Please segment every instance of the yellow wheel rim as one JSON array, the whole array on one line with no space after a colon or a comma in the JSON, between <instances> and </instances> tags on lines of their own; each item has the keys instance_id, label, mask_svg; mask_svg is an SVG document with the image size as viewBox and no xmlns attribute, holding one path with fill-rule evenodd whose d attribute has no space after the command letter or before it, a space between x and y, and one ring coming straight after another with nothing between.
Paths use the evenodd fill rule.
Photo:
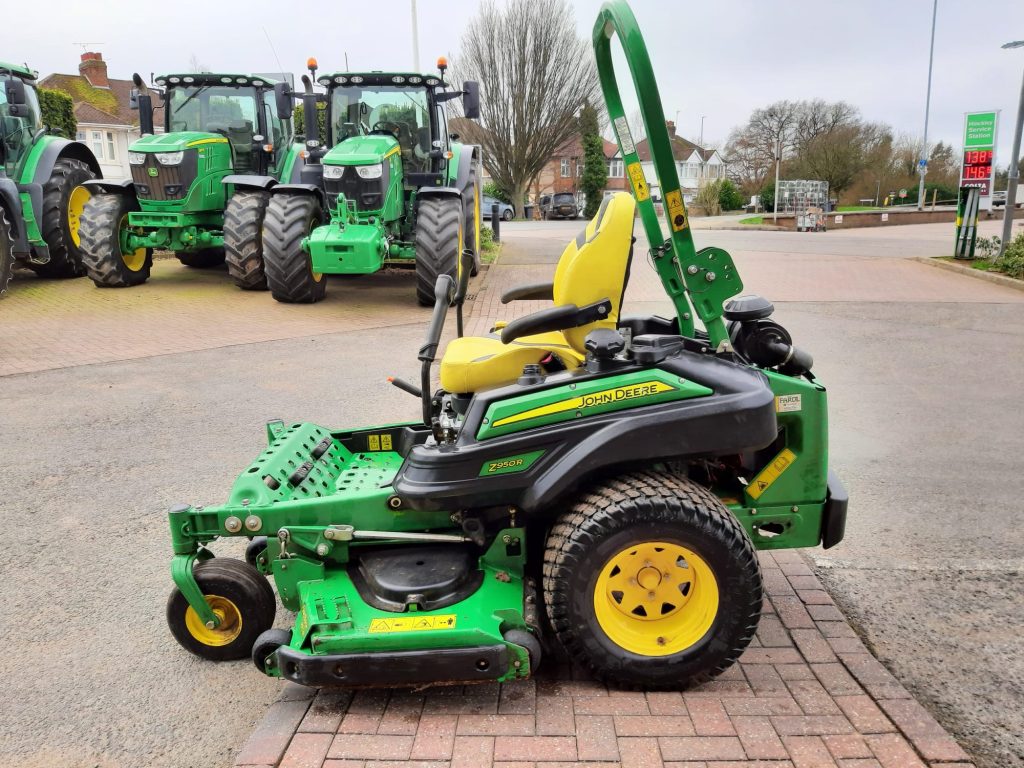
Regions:
<instances>
[{"instance_id":1,"label":"yellow wheel rim","mask_svg":"<svg viewBox=\"0 0 1024 768\"><path fill-rule=\"evenodd\" d=\"M208 646L225 646L234 641L241 633L243 624L240 611L234 603L226 598L215 595L205 595L206 601L220 621L216 627L211 629L205 625L191 606L187 607L185 615L185 624L191 636L201 643Z\"/></svg>"},{"instance_id":2,"label":"yellow wheel rim","mask_svg":"<svg viewBox=\"0 0 1024 768\"><path fill-rule=\"evenodd\" d=\"M638 543L622 550L608 560L599 574L594 593L594 608L598 624L612 642L630 652L645 656L665 656L677 653L693 646L701 640L712 626L719 607L719 592L714 573L704 559L688 548L672 543L655 541Z\"/></svg>"},{"instance_id":3,"label":"yellow wheel rim","mask_svg":"<svg viewBox=\"0 0 1024 768\"><path fill-rule=\"evenodd\" d=\"M144 267L146 259L146 248L141 248L137 249L132 252L126 252L122 245L121 256L123 261L127 268L134 272L138 272ZM119 225L119 232L125 232L128 227L128 217L126 213L121 219Z\"/></svg>"},{"instance_id":4,"label":"yellow wheel rim","mask_svg":"<svg viewBox=\"0 0 1024 768\"><path fill-rule=\"evenodd\" d=\"M80 236L79 232L80 224L80 218L86 204L91 198L90 192L85 187L79 186L72 190L68 200L67 213L68 229L72 242L76 247L80 247Z\"/></svg>"}]
</instances>

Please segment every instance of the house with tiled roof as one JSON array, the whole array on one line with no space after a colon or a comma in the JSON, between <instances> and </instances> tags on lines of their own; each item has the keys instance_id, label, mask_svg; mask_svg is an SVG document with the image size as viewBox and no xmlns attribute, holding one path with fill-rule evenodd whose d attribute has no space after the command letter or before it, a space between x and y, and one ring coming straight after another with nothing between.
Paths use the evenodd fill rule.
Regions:
<instances>
[{"instance_id":1,"label":"house with tiled roof","mask_svg":"<svg viewBox=\"0 0 1024 768\"><path fill-rule=\"evenodd\" d=\"M728 166L717 149L704 148L676 134L676 127L674 121L666 121L683 196L685 202L689 204L703 181L708 180L713 181L727 176ZM636 151L651 190L652 199L660 200L660 193L648 143L646 138L636 142Z\"/></svg>"},{"instance_id":2,"label":"house with tiled roof","mask_svg":"<svg viewBox=\"0 0 1024 768\"><path fill-rule=\"evenodd\" d=\"M78 123L78 139L89 146L99 161L104 178L113 179L131 178L128 160L128 146L140 136L138 112L130 108L130 93L134 86L131 80L117 79L108 77L107 64L99 52L82 53L78 75L52 74L40 81L40 87L64 91L70 95L74 103L74 113ZM162 125L162 112L157 108L154 118L154 125Z\"/></svg>"}]
</instances>

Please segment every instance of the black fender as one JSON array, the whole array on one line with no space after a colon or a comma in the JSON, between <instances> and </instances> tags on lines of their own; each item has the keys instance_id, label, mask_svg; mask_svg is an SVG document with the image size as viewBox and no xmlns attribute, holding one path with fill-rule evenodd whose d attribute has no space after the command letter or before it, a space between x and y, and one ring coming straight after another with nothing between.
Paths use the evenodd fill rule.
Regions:
<instances>
[{"instance_id":1,"label":"black fender","mask_svg":"<svg viewBox=\"0 0 1024 768\"><path fill-rule=\"evenodd\" d=\"M290 184L278 184L272 187L271 191L272 195L283 193L294 194L303 194L315 196L326 209L326 198L322 189L316 185L312 184L298 183Z\"/></svg>"},{"instance_id":2,"label":"black fender","mask_svg":"<svg viewBox=\"0 0 1024 768\"><path fill-rule=\"evenodd\" d=\"M22 211L22 204L18 188L14 181L6 177L0 176L0 207L3 207L10 225L13 238L13 251L18 256L28 256L31 251L27 238Z\"/></svg>"},{"instance_id":3,"label":"black fender","mask_svg":"<svg viewBox=\"0 0 1024 768\"><path fill-rule=\"evenodd\" d=\"M88 188L90 192L95 195L102 194L134 194L134 188L132 179L112 180L95 179L85 182L82 186Z\"/></svg>"},{"instance_id":4,"label":"black fender","mask_svg":"<svg viewBox=\"0 0 1024 768\"><path fill-rule=\"evenodd\" d=\"M236 174L223 177L221 183L226 185L231 184L238 188L258 189L267 190L278 184L277 180L270 176Z\"/></svg>"},{"instance_id":5,"label":"black fender","mask_svg":"<svg viewBox=\"0 0 1024 768\"><path fill-rule=\"evenodd\" d=\"M458 188L450 187L421 187L417 192L417 200L421 200L426 198L452 196L461 199L462 193Z\"/></svg>"},{"instance_id":6,"label":"black fender","mask_svg":"<svg viewBox=\"0 0 1024 768\"><path fill-rule=\"evenodd\" d=\"M287 183L300 183L301 181L303 169L306 165L304 156L300 154L296 159L293 165L291 176L287 181Z\"/></svg>"}]
</instances>

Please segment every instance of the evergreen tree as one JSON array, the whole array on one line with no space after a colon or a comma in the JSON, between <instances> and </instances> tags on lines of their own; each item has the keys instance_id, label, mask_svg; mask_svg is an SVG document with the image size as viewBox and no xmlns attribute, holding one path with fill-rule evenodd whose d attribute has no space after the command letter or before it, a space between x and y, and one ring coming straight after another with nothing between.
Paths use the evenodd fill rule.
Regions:
<instances>
[{"instance_id":1,"label":"evergreen tree","mask_svg":"<svg viewBox=\"0 0 1024 768\"><path fill-rule=\"evenodd\" d=\"M584 165L580 188L586 194L585 218L592 218L599 209L608 178L603 140L600 135L599 123L597 110L587 102L582 108L579 121L584 155Z\"/></svg>"}]
</instances>

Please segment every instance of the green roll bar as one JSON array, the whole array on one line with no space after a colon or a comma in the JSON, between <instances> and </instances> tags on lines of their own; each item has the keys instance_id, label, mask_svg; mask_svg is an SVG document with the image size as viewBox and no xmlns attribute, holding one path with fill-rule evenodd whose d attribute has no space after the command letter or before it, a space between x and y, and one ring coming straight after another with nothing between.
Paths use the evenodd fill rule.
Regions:
<instances>
[{"instance_id":1,"label":"green roll bar","mask_svg":"<svg viewBox=\"0 0 1024 768\"><path fill-rule=\"evenodd\" d=\"M730 255L720 248L695 249L660 97L647 49L634 15L625 0L610 0L601 7L593 32L593 42L601 86L609 115L623 158L624 167L635 197L650 247L652 260L667 293L674 303L681 334L688 336L694 335L694 312L707 331L712 347L723 348L729 340L722 314L725 301L743 291L743 285ZM665 240L624 111L612 61L611 42L613 35L618 35L632 77L659 186L661 190L671 235Z\"/></svg>"}]
</instances>

